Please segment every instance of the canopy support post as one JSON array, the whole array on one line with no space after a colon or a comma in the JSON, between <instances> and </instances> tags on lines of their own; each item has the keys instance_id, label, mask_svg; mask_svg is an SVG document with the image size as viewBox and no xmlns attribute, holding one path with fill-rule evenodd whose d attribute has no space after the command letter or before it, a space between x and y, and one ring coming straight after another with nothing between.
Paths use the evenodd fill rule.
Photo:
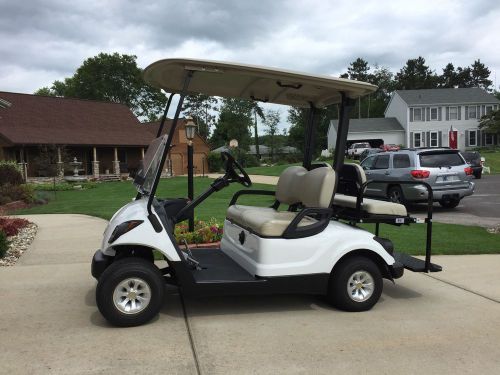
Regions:
<instances>
[{"instance_id":1,"label":"canopy support post","mask_svg":"<svg viewBox=\"0 0 500 375\"><path fill-rule=\"evenodd\" d=\"M169 108L171 104L172 99L175 94L172 93L169 97L163 114L159 128L157 133L156 138L160 137L162 132L167 115Z\"/></svg>"},{"instance_id":2,"label":"canopy support post","mask_svg":"<svg viewBox=\"0 0 500 375\"><path fill-rule=\"evenodd\" d=\"M311 168L311 164L314 150L316 134L316 129L318 113L318 110L311 101L310 103L310 107L308 119L305 130L306 134L305 147L304 152L303 167L310 171Z\"/></svg>"},{"instance_id":3,"label":"canopy support post","mask_svg":"<svg viewBox=\"0 0 500 375\"><path fill-rule=\"evenodd\" d=\"M355 100L348 98L344 92L341 93L342 98L339 115L339 120L337 132L337 136L334 157L333 166L334 164L334 170L338 173L341 167L344 163L345 153L345 149L347 141L348 130L349 126L349 113L355 104Z\"/></svg>"}]
</instances>

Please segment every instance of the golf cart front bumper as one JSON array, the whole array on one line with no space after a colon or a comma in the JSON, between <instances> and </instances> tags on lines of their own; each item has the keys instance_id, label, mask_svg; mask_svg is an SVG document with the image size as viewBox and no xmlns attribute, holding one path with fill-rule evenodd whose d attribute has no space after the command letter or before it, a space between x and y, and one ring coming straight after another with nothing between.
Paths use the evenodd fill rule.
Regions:
<instances>
[{"instance_id":1,"label":"golf cart front bumper","mask_svg":"<svg viewBox=\"0 0 500 375\"><path fill-rule=\"evenodd\" d=\"M92 276L96 279L100 279L99 278L107 267L112 263L113 257L104 255L101 250L97 250L94 255L92 261L91 268L91 272Z\"/></svg>"},{"instance_id":2,"label":"golf cart front bumper","mask_svg":"<svg viewBox=\"0 0 500 375\"><path fill-rule=\"evenodd\" d=\"M401 263L397 261L395 261L394 264L388 266L388 268L393 279L397 279L402 277L404 273L404 265Z\"/></svg>"}]
</instances>

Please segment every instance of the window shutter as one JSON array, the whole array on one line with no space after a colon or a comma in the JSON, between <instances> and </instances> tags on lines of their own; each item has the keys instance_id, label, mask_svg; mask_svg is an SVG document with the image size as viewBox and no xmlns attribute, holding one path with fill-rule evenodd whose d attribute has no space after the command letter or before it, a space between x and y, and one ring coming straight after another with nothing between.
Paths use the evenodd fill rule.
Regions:
<instances>
[{"instance_id":1,"label":"window shutter","mask_svg":"<svg viewBox=\"0 0 500 375\"><path fill-rule=\"evenodd\" d=\"M426 132L426 134L425 132L426 136L425 140L426 138L425 145L426 147L430 147L431 143L430 142L430 132Z\"/></svg>"},{"instance_id":2,"label":"window shutter","mask_svg":"<svg viewBox=\"0 0 500 375\"><path fill-rule=\"evenodd\" d=\"M482 146L486 145L486 133L483 131L481 131L481 144Z\"/></svg>"},{"instance_id":3,"label":"window shutter","mask_svg":"<svg viewBox=\"0 0 500 375\"><path fill-rule=\"evenodd\" d=\"M410 132L410 143L409 147L412 148L414 147L414 133L412 132Z\"/></svg>"},{"instance_id":4,"label":"window shutter","mask_svg":"<svg viewBox=\"0 0 500 375\"><path fill-rule=\"evenodd\" d=\"M413 108L410 108L410 122L413 122L414 120Z\"/></svg>"},{"instance_id":5,"label":"window shutter","mask_svg":"<svg viewBox=\"0 0 500 375\"><path fill-rule=\"evenodd\" d=\"M430 107L426 107L426 121L430 121Z\"/></svg>"},{"instance_id":6,"label":"window shutter","mask_svg":"<svg viewBox=\"0 0 500 375\"><path fill-rule=\"evenodd\" d=\"M449 107L446 107L446 121L449 121Z\"/></svg>"},{"instance_id":7,"label":"window shutter","mask_svg":"<svg viewBox=\"0 0 500 375\"><path fill-rule=\"evenodd\" d=\"M465 120L469 120L469 114L468 112L469 106L465 106Z\"/></svg>"},{"instance_id":8,"label":"window shutter","mask_svg":"<svg viewBox=\"0 0 500 375\"><path fill-rule=\"evenodd\" d=\"M470 140L469 135L470 131L466 130L465 133L465 146L468 147L470 146Z\"/></svg>"},{"instance_id":9,"label":"window shutter","mask_svg":"<svg viewBox=\"0 0 500 375\"><path fill-rule=\"evenodd\" d=\"M458 118L458 120L461 120L461 106L457 106Z\"/></svg>"},{"instance_id":10,"label":"window shutter","mask_svg":"<svg viewBox=\"0 0 500 375\"><path fill-rule=\"evenodd\" d=\"M438 121L442 121L442 107L438 107Z\"/></svg>"},{"instance_id":11,"label":"window shutter","mask_svg":"<svg viewBox=\"0 0 500 375\"><path fill-rule=\"evenodd\" d=\"M439 131L438 134L438 146L441 147L442 147L442 131Z\"/></svg>"}]
</instances>

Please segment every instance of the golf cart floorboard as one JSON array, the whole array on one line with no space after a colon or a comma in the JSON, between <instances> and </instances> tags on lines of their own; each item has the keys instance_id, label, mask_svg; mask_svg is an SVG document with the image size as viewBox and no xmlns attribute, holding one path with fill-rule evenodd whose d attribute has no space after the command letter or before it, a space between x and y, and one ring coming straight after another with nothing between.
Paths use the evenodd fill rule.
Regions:
<instances>
[{"instance_id":1,"label":"golf cart floorboard","mask_svg":"<svg viewBox=\"0 0 500 375\"><path fill-rule=\"evenodd\" d=\"M393 256L395 260L403 265L407 269L414 272L426 272L425 265L425 261L411 256L406 254L402 253L395 252ZM430 262L429 272L438 272L442 271L442 267L439 265Z\"/></svg>"},{"instance_id":2,"label":"golf cart floorboard","mask_svg":"<svg viewBox=\"0 0 500 375\"><path fill-rule=\"evenodd\" d=\"M202 268L201 270L192 270L194 278L197 283L224 282L262 282L263 280L256 279L253 275L250 274L233 260L219 249L191 249L193 258L197 260Z\"/></svg>"}]
</instances>

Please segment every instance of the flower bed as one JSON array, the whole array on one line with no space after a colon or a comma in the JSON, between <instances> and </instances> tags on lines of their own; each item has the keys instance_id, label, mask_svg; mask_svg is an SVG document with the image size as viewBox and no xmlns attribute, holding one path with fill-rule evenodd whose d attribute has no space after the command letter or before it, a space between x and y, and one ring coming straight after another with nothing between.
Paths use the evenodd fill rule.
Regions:
<instances>
[{"instance_id":1,"label":"flower bed","mask_svg":"<svg viewBox=\"0 0 500 375\"><path fill-rule=\"evenodd\" d=\"M15 264L19 258L29 247L35 236L37 229L36 224L32 223L25 219L5 217L0 217L0 266L10 266Z\"/></svg>"},{"instance_id":2,"label":"flower bed","mask_svg":"<svg viewBox=\"0 0 500 375\"><path fill-rule=\"evenodd\" d=\"M201 247L210 247L210 244L218 244L222 238L223 232L223 225L213 218L207 221L199 220L195 220L194 231L189 233L187 221L177 225L174 232L176 240L178 244L183 244L185 240L190 245Z\"/></svg>"}]
</instances>

